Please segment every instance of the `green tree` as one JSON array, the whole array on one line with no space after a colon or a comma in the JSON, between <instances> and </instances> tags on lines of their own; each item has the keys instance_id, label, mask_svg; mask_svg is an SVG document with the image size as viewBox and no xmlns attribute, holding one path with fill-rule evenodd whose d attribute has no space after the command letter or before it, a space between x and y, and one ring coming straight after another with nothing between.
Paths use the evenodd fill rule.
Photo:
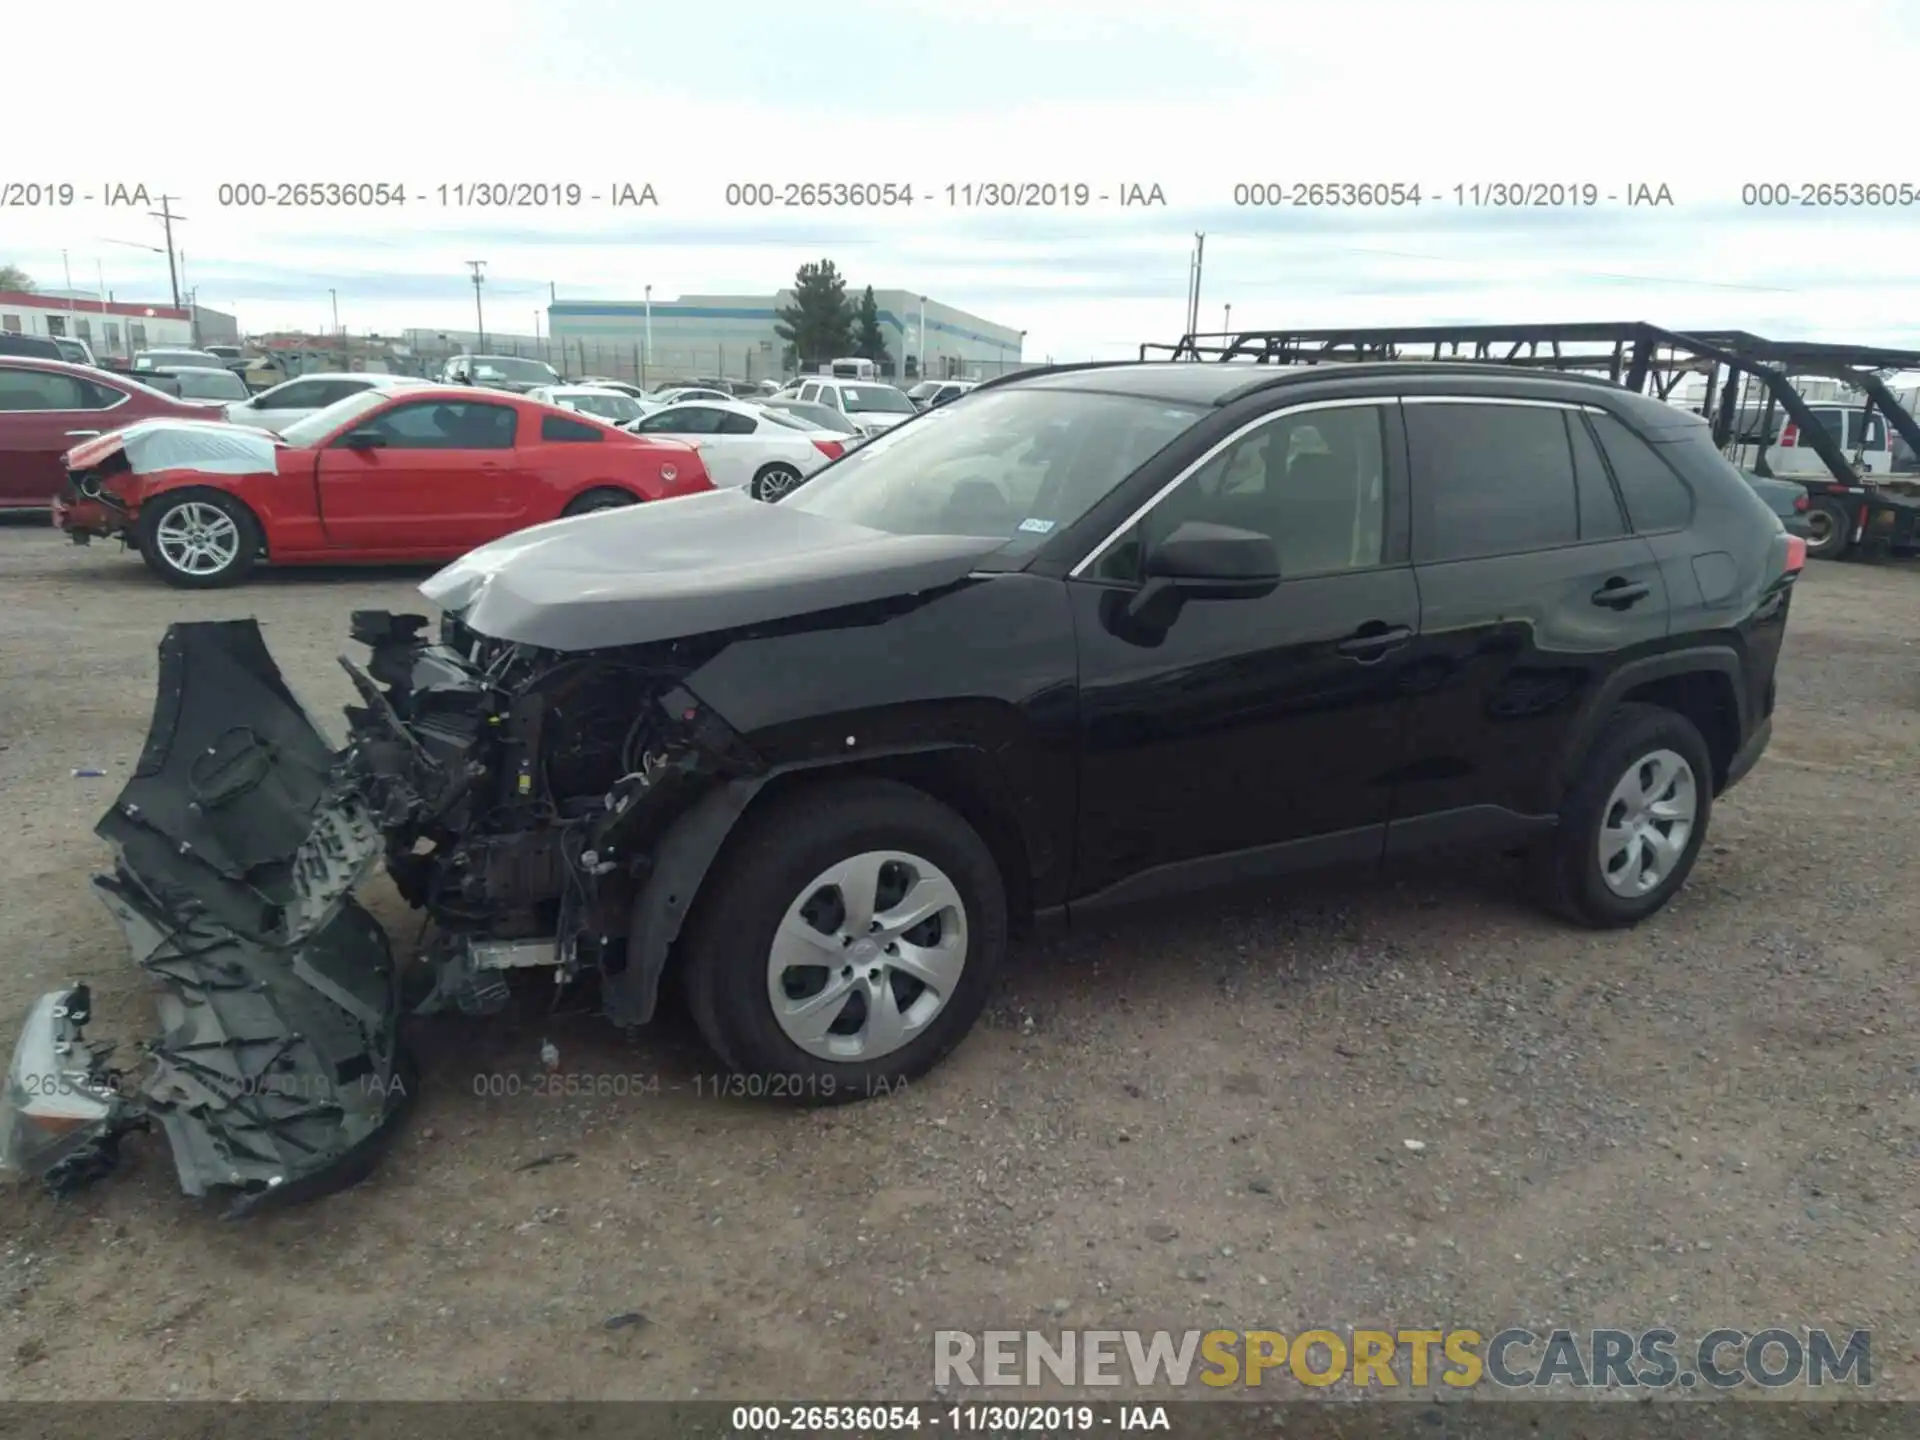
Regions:
<instances>
[{"instance_id":1,"label":"green tree","mask_svg":"<svg viewBox=\"0 0 1920 1440\"><path fill-rule=\"evenodd\" d=\"M855 340L852 355L872 360L881 372L891 371L892 362L880 325L879 314L873 288L869 285L865 289L855 311L853 325Z\"/></svg>"},{"instance_id":2,"label":"green tree","mask_svg":"<svg viewBox=\"0 0 1920 1440\"><path fill-rule=\"evenodd\" d=\"M791 346L803 370L852 353L854 312L846 296L846 283L831 260L803 264L796 273L792 304L779 310L775 330L779 338Z\"/></svg>"},{"instance_id":3,"label":"green tree","mask_svg":"<svg viewBox=\"0 0 1920 1440\"><path fill-rule=\"evenodd\" d=\"M0 291L31 292L37 287L29 275L19 267L11 264L0 264Z\"/></svg>"}]
</instances>

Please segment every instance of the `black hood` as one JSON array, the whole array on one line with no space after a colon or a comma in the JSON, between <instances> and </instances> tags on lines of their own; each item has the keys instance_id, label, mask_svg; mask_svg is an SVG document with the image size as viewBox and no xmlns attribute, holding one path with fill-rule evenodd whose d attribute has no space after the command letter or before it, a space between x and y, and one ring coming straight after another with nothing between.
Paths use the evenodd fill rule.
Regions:
<instances>
[{"instance_id":1,"label":"black hood","mask_svg":"<svg viewBox=\"0 0 1920 1440\"><path fill-rule=\"evenodd\" d=\"M424 596L481 635L557 651L611 648L684 637L941 588L964 578L979 560L1005 546L1005 537L901 536L857 526L784 504L762 504L739 490L726 489L555 521L502 538L467 554L421 585Z\"/></svg>"}]
</instances>

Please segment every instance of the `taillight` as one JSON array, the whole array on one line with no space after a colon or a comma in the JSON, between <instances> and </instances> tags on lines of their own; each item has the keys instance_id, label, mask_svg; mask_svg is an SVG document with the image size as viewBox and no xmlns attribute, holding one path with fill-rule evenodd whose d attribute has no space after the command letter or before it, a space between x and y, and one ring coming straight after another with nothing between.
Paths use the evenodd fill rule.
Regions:
<instances>
[{"instance_id":1,"label":"taillight","mask_svg":"<svg viewBox=\"0 0 1920 1440\"><path fill-rule=\"evenodd\" d=\"M1796 447L1798 442L1798 432L1797 425L1791 421L1784 425L1778 442L1780 447L1787 448Z\"/></svg>"},{"instance_id":2,"label":"taillight","mask_svg":"<svg viewBox=\"0 0 1920 1440\"><path fill-rule=\"evenodd\" d=\"M844 452L842 444L836 441L815 439L812 443L814 447L830 460L839 459Z\"/></svg>"},{"instance_id":3,"label":"taillight","mask_svg":"<svg viewBox=\"0 0 1920 1440\"><path fill-rule=\"evenodd\" d=\"M1805 512L1809 510L1810 504L1808 496L1803 493L1794 500L1792 508L1797 512Z\"/></svg>"},{"instance_id":4,"label":"taillight","mask_svg":"<svg viewBox=\"0 0 1920 1440\"><path fill-rule=\"evenodd\" d=\"M1785 573L1796 574L1802 571L1807 553L1807 545L1805 539L1797 536L1787 536L1788 544Z\"/></svg>"}]
</instances>

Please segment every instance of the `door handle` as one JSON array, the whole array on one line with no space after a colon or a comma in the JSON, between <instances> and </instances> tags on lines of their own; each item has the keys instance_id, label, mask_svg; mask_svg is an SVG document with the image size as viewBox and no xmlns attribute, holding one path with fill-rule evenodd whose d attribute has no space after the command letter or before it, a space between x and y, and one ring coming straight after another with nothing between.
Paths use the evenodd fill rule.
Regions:
<instances>
[{"instance_id":1,"label":"door handle","mask_svg":"<svg viewBox=\"0 0 1920 1440\"><path fill-rule=\"evenodd\" d=\"M1336 643L1336 650L1363 663L1372 663L1384 657L1387 653L1407 643L1413 636L1413 630L1406 626L1388 626L1384 622L1374 621L1361 626L1353 635Z\"/></svg>"},{"instance_id":2,"label":"door handle","mask_svg":"<svg viewBox=\"0 0 1920 1440\"><path fill-rule=\"evenodd\" d=\"M1590 599L1596 605L1617 610L1623 610L1651 595L1651 587L1644 582L1631 582L1615 576L1593 593Z\"/></svg>"},{"instance_id":3,"label":"door handle","mask_svg":"<svg viewBox=\"0 0 1920 1440\"><path fill-rule=\"evenodd\" d=\"M64 433L67 438L89 438L99 436L101 432L97 430L83 429L79 430L71 430Z\"/></svg>"}]
</instances>

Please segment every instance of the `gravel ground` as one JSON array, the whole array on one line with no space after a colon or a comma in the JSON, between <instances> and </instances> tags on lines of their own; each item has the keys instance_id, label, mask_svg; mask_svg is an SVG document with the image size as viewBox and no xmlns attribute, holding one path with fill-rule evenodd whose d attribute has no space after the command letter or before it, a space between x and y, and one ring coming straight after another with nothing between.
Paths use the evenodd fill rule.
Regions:
<instances>
[{"instance_id":1,"label":"gravel ground","mask_svg":"<svg viewBox=\"0 0 1920 1440\"><path fill-rule=\"evenodd\" d=\"M1920 569L1816 564L1796 599L1771 753L1723 803L1691 885L1661 917L1632 933L1595 936L1559 928L1520 900L1511 863L1496 859L1327 878L1017 950L990 1016L945 1067L900 1095L848 1109L802 1114L712 1095L708 1060L683 1023L627 1037L588 1016L423 1024L424 1095L393 1153L366 1185L298 1211L231 1225L178 1194L163 1144L136 1140L122 1173L64 1205L28 1191L0 1206L0 1391L24 1398L928 1397L934 1328L1431 1326L1672 1325L1684 1334L1784 1322L1872 1328L1879 1395L1920 1393L1914 1186L1920 1119L1911 861L1920 837ZM117 930L84 883L104 854L90 828L135 759L148 721L159 632L168 620L256 613L293 685L329 720L350 692L335 663L350 608L415 608L418 573L269 574L241 592L180 595L110 548L77 551L40 527L0 527L0 874L0 1022L8 1036L36 993L76 977L95 987L98 1037L139 1038L150 1018ZM485 1097L487 1076L531 1077L545 1039L573 1073L645 1077L646 1096L573 1100ZM415 933L382 879L370 901L399 937Z\"/></svg>"}]
</instances>

